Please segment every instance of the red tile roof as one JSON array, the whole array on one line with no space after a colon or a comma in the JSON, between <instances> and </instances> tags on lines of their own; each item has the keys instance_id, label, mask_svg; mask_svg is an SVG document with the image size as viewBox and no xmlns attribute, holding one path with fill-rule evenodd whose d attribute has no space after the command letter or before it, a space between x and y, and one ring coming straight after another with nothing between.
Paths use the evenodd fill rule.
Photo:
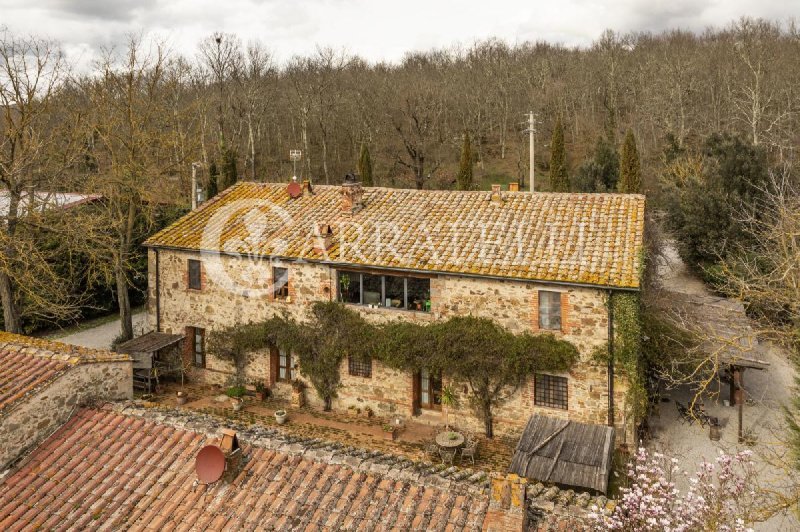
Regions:
<instances>
[{"instance_id":1,"label":"red tile roof","mask_svg":"<svg viewBox=\"0 0 800 532\"><path fill-rule=\"evenodd\" d=\"M488 510L488 497L481 493L453 488L441 489L368 472L251 445L243 445L244 457L242 469L233 481L205 485L196 481L194 458L205 444L217 442L206 435L107 410L84 409L78 412L36 450L0 484L0 530L10 531L57 528L61 530L107 529L154 530L235 530L239 529L292 530L428 530L480 530Z\"/></svg>"},{"instance_id":2,"label":"red tile roof","mask_svg":"<svg viewBox=\"0 0 800 532\"><path fill-rule=\"evenodd\" d=\"M373 187L363 188L364 209L346 215L341 209L342 188L338 186L314 186L314 193L291 199L284 183L242 183L229 189L150 238L145 246L246 254L340 264L385 267L407 270L560 282L638 289L644 228L645 197L641 195L504 192L502 201L492 201L489 191L414 190ZM323 223L333 227L333 243L324 255L314 249L313 227Z\"/></svg>"},{"instance_id":3,"label":"red tile roof","mask_svg":"<svg viewBox=\"0 0 800 532\"><path fill-rule=\"evenodd\" d=\"M0 415L9 406L26 395L40 388L68 370L72 366L83 363L131 360L127 355L121 355L107 351L90 349L37 338L28 337L4 332L0 332Z\"/></svg>"}]
</instances>

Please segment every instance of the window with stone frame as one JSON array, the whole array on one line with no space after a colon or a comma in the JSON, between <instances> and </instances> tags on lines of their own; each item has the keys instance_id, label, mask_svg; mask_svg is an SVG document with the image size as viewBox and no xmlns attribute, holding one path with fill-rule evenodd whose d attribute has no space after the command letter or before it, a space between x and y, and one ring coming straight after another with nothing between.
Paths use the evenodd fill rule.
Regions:
<instances>
[{"instance_id":1,"label":"window with stone frame","mask_svg":"<svg viewBox=\"0 0 800 532\"><path fill-rule=\"evenodd\" d=\"M547 291L542 290L538 292L538 308L539 328L547 330L562 330L561 309L561 292Z\"/></svg>"},{"instance_id":2,"label":"window with stone frame","mask_svg":"<svg viewBox=\"0 0 800 532\"><path fill-rule=\"evenodd\" d=\"M190 327L191 335L192 348L193 362L196 368L206 368L205 343L205 329L197 327Z\"/></svg>"},{"instance_id":3,"label":"window with stone frame","mask_svg":"<svg viewBox=\"0 0 800 532\"><path fill-rule=\"evenodd\" d=\"M201 290L202 288L201 265L201 261L193 259L188 259L187 263L188 275L188 288L194 290Z\"/></svg>"},{"instance_id":4,"label":"window with stone frame","mask_svg":"<svg viewBox=\"0 0 800 532\"><path fill-rule=\"evenodd\" d=\"M272 267L273 277L273 299L287 299L289 296L289 275L288 268L278 267Z\"/></svg>"},{"instance_id":5,"label":"window with stone frame","mask_svg":"<svg viewBox=\"0 0 800 532\"><path fill-rule=\"evenodd\" d=\"M368 378L372 378L372 362L371 358L366 358L352 357L348 357L348 363L349 375L354 376Z\"/></svg>"},{"instance_id":6,"label":"window with stone frame","mask_svg":"<svg viewBox=\"0 0 800 532\"><path fill-rule=\"evenodd\" d=\"M537 406L567 410L568 408L568 379L565 377L536 373L534 385L534 404Z\"/></svg>"}]
</instances>

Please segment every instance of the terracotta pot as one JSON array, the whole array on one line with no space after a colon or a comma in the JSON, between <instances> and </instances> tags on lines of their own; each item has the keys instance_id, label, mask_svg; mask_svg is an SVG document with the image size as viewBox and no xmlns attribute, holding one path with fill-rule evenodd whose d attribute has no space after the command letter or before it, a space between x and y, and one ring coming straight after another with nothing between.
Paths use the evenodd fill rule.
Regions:
<instances>
[{"instance_id":1,"label":"terracotta pot","mask_svg":"<svg viewBox=\"0 0 800 532\"><path fill-rule=\"evenodd\" d=\"M398 433L397 429L393 429L392 431L383 431L384 437L384 439L392 441L395 441L397 438L397 433Z\"/></svg>"},{"instance_id":2,"label":"terracotta pot","mask_svg":"<svg viewBox=\"0 0 800 532\"><path fill-rule=\"evenodd\" d=\"M177 392L176 401L177 405L184 405L188 402L188 398L184 392Z\"/></svg>"},{"instance_id":3,"label":"terracotta pot","mask_svg":"<svg viewBox=\"0 0 800 532\"><path fill-rule=\"evenodd\" d=\"M288 415L286 411L279 410L274 413L274 414L277 424L282 425L287 421Z\"/></svg>"}]
</instances>

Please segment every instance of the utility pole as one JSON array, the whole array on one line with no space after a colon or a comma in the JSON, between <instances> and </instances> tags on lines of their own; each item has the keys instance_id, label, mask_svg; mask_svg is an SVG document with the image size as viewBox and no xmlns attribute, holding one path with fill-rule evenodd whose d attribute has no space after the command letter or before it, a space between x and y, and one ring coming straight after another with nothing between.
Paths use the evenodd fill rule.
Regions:
<instances>
[{"instance_id":1,"label":"utility pole","mask_svg":"<svg viewBox=\"0 0 800 532\"><path fill-rule=\"evenodd\" d=\"M202 163L198 162L193 162L191 165L192 169L191 186L191 207L193 211L197 208L198 198L197 168L201 166Z\"/></svg>"},{"instance_id":2,"label":"utility pole","mask_svg":"<svg viewBox=\"0 0 800 532\"><path fill-rule=\"evenodd\" d=\"M529 143L529 184L531 193L535 191L535 118L534 114L531 110L528 114L528 123Z\"/></svg>"}]
</instances>

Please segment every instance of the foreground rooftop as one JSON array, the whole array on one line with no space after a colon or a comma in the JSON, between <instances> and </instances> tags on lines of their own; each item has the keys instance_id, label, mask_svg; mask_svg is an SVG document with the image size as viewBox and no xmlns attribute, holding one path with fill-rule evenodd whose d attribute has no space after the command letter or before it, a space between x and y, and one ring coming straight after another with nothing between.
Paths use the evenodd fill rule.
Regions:
<instances>
[{"instance_id":1,"label":"foreground rooftop","mask_svg":"<svg viewBox=\"0 0 800 532\"><path fill-rule=\"evenodd\" d=\"M0 484L0 530L44 529L217 530L229 529L330 530L446 529L451 530L481 530L490 504L483 488L439 479L440 488L390 462L367 461L336 452L321 445L314 451L262 430L262 437L250 438L243 446L243 464L235 479L206 485L198 481L194 470L195 456L204 445L218 443L217 435L173 423L109 409L82 409L49 438Z\"/></svg>"},{"instance_id":2,"label":"foreground rooftop","mask_svg":"<svg viewBox=\"0 0 800 532\"><path fill-rule=\"evenodd\" d=\"M103 350L97 350L4 332L0 332L0 415L18 401L35 391L40 389L76 365L97 362L124 361L131 360L127 355L122 355Z\"/></svg>"}]
</instances>

